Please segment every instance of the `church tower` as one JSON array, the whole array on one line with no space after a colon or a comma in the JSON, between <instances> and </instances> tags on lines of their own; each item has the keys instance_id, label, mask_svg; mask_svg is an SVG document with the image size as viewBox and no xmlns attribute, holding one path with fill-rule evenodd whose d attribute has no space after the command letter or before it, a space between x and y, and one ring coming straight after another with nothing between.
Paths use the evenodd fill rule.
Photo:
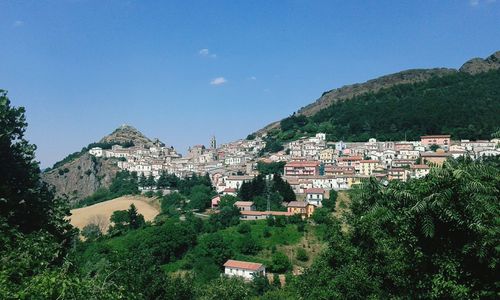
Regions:
<instances>
[{"instance_id":1,"label":"church tower","mask_svg":"<svg viewBox=\"0 0 500 300\"><path fill-rule=\"evenodd\" d=\"M214 136L212 136L210 142L210 148L214 150L217 149L216 137Z\"/></svg>"}]
</instances>

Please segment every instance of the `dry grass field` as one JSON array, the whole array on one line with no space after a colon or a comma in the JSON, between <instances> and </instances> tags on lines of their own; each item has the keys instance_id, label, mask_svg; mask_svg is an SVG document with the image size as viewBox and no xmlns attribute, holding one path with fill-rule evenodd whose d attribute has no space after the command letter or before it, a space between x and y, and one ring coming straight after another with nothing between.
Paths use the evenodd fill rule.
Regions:
<instances>
[{"instance_id":1,"label":"dry grass field","mask_svg":"<svg viewBox=\"0 0 500 300\"><path fill-rule=\"evenodd\" d=\"M135 205L139 213L143 215L146 221L152 221L159 213L159 209L158 209L154 199L140 196L124 196L111 200L99 203L86 207L71 210L70 222L72 225L81 229L88 224L93 223L98 225L104 233L106 232L109 226L109 220L113 212L119 210L128 210L131 204Z\"/></svg>"}]
</instances>

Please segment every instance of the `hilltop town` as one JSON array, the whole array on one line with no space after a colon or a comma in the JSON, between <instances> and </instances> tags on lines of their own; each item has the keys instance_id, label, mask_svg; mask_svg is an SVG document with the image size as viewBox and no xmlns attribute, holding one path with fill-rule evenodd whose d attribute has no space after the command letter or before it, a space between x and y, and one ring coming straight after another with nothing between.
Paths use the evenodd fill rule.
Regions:
<instances>
[{"instance_id":1,"label":"hilltop town","mask_svg":"<svg viewBox=\"0 0 500 300\"><path fill-rule=\"evenodd\" d=\"M190 147L186 156L182 156L173 148L158 142L149 147L145 145L136 145L126 148L120 145L113 145L111 149L91 148L88 153L102 159L116 158L119 169L135 172L140 176L153 177L156 181L163 173L172 174L182 178L193 174L202 175L208 174L217 193L221 195L235 195L244 182L249 182L259 174L259 164L278 164L284 180L290 185L296 195L304 195L304 199L312 205L322 207L321 200L327 196L330 190L348 190L365 179L373 177L383 182L392 180L407 181L414 178L421 178L428 174L431 166L441 166L447 158L467 157L474 160L482 157L500 155L500 139L471 141L467 140L452 141L450 135L427 135L416 141L378 141L372 138L365 142L327 141L325 133L319 133L312 137L305 137L285 144L283 150L276 153L263 153L266 144L265 137L256 137L250 140L240 140L218 146L213 136L208 147L197 145ZM293 202L300 206L304 204Z\"/></svg>"}]
</instances>

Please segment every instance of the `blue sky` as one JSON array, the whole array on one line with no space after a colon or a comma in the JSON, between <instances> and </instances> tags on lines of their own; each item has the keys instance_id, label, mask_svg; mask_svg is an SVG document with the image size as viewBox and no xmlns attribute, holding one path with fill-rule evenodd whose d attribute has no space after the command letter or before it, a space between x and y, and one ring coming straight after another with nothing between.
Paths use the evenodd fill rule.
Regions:
<instances>
[{"instance_id":1,"label":"blue sky","mask_svg":"<svg viewBox=\"0 0 500 300\"><path fill-rule=\"evenodd\" d=\"M500 1L489 0L379 1L236 1L86 1L82 0L54 1L5 1L0 1L0 87L7 90L14 105L26 107L29 125L26 136L38 146L37 157L45 167L109 133L124 122L134 126L150 137L157 137L184 153L189 145L209 142L210 135L215 134L221 143L245 137L249 133L288 115L318 98L326 90L411 68L450 67L457 68L469 58L486 56L500 49Z\"/></svg>"}]
</instances>

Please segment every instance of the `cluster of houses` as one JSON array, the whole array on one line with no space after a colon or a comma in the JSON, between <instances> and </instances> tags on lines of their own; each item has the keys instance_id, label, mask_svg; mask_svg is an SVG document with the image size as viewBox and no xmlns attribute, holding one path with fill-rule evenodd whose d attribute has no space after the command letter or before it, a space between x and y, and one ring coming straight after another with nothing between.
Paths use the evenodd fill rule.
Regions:
<instances>
[{"instance_id":1,"label":"cluster of houses","mask_svg":"<svg viewBox=\"0 0 500 300\"><path fill-rule=\"evenodd\" d=\"M199 174L242 174L251 173L253 164L260 150L265 147L265 142L259 137L253 140L240 140L217 147L216 138L212 137L208 148L203 145L196 145L189 148L185 156L180 155L173 147L167 147L160 143L156 143L151 148L144 145L137 145L126 148L119 145L112 146L111 149L103 149L99 147L95 147L89 150L90 154L97 157L112 158L118 158L117 164L120 169L137 172L140 175L159 177L164 172L182 177L189 176L194 173Z\"/></svg>"},{"instance_id":2,"label":"cluster of houses","mask_svg":"<svg viewBox=\"0 0 500 300\"><path fill-rule=\"evenodd\" d=\"M194 173L202 175L208 173L216 190L219 195L235 195L244 182L250 181L258 175L257 162L267 163L284 162L283 179L289 183L293 190L303 201L293 201L288 203L287 212L260 212L250 208L242 210L242 219L249 220L261 219L273 214L280 215L299 214L304 217L309 217L316 207L321 207L330 190L346 190L370 177L375 177L381 180L395 180L406 181L413 178L421 178L428 174L432 165L441 166L447 158L465 156L474 159L486 156L500 155L500 139L473 141L466 140L452 141L450 135L431 135L423 136L417 141L378 141L372 138L366 142L327 142L325 133L319 133L312 137L305 137L286 144L283 151L259 158L259 153L265 146L265 141L261 136L251 140L240 140L218 146L214 136L210 141L210 146L198 145L189 148L187 154L183 157L172 147L167 147L159 142L149 147L139 145L126 148L114 144L110 149L93 148L88 152L96 157L117 158L118 167L147 176L151 175L157 178L164 172L182 177L189 176Z\"/></svg>"}]
</instances>

